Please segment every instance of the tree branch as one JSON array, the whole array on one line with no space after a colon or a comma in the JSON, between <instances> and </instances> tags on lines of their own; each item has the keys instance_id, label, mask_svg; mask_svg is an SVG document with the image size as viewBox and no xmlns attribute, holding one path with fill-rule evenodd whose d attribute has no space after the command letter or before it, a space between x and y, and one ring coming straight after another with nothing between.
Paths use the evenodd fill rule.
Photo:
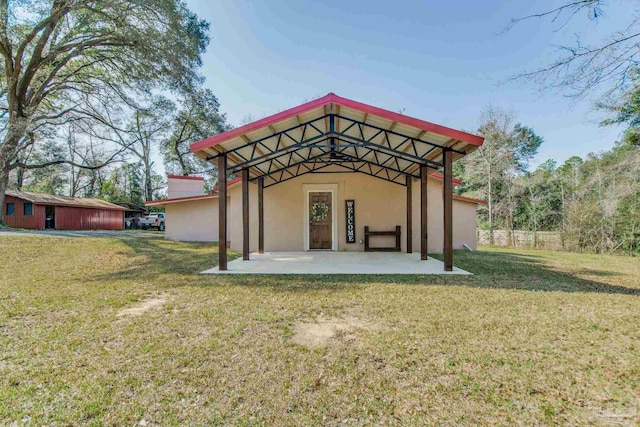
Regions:
<instances>
[{"instance_id":1,"label":"tree branch","mask_svg":"<svg viewBox=\"0 0 640 427\"><path fill-rule=\"evenodd\" d=\"M503 29L503 33L509 31L516 25L524 21L539 18L544 18L549 16L553 16L550 22L555 22L564 12L573 9L570 13L570 15L565 23L560 28L567 24L571 18L581 11L586 8L593 8L593 19L597 19L602 13L600 6L603 0L577 0L558 7L554 9L539 13L512 19L509 25L508 25Z\"/></svg>"},{"instance_id":2,"label":"tree branch","mask_svg":"<svg viewBox=\"0 0 640 427\"><path fill-rule=\"evenodd\" d=\"M523 79L535 80L544 89L553 89L565 92L566 96L579 98L597 90L602 89L600 95L613 94L628 87L628 76L630 71L638 66L640 55L640 31L638 27L640 20L640 12L636 11L630 22L623 30L613 34L606 40L595 46L583 46L578 35L574 46L559 46L559 56L551 63L538 69L521 73L501 83ZM582 10L590 9L590 19L595 19L603 13L601 7L603 0L580 0L570 2L549 11L512 20L506 31L510 30L514 25L527 19L552 17L552 22L566 12L570 13L567 22Z\"/></svg>"},{"instance_id":3,"label":"tree branch","mask_svg":"<svg viewBox=\"0 0 640 427\"><path fill-rule=\"evenodd\" d=\"M17 161L11 164L10 169L15 169L17 166L26 170L40 169L56 165L66 164L78 168L88 170L96 170L101 169L110 164L123 161L124 160L117 158L122 154L123 150L119 150L119 151L110 156L106 161L98 164L92 165L77 163L71 160L59 159L37 164L29 164Z\"/></svg>"}]
</instances>

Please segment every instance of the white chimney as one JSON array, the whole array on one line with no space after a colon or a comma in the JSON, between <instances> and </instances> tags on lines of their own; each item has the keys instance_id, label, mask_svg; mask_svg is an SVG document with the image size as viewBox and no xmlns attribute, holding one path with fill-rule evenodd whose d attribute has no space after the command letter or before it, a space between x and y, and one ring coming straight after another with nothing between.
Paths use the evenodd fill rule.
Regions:
<instances>
[{"instance_id":1,"label":"white chimney","mask_svg":"<svg viewBox=\"0 0 640 427\"><path fill-rule=\"evenodd\" d=\"M170 199L187 197L204 195L204 177L168 175L168 198Z\"/></svg>"}]
</instances>

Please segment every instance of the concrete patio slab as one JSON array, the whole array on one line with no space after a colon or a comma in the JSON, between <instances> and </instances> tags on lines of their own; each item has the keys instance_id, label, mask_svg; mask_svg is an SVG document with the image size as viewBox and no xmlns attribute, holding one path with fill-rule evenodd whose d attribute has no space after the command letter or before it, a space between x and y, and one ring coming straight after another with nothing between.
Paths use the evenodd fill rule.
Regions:
<instances>
[{"instance_id":1,"label":"concrete patio slab","mask_svg":"<svg viewBox=\"0 0 640 427\"><path fill-rule=\"evenodd\" d=\"M364 274L413 274L417 275L446 274L468 275L473 274L454 266L453 272L444 272L444 263L431 257L426 261L421 261L419 253L408 254L404 253L356 252L309 251L311 252L277 252L261 254L255 253L250 254L250 261L245 261L240 258L228 263L228 271L219 271L217 267L201 272L205 274Z\"/></svg>"}]
</instances>

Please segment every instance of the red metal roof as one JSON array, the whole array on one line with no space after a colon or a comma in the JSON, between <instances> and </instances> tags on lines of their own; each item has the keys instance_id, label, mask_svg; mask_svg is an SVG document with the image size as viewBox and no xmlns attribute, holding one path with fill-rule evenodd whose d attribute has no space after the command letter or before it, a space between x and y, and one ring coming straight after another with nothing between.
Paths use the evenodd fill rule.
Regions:
<instances>
[{"instance_id":1,"label":"red metal roof","mask_svg":"<svg viewBox=\"0 0 640 427\"><path fill-rule=\"evenodd\" d=\"M90 198L82 198L62 196L53 195L41 193L23 192L19 191L7 190L5 194L36 204L45 205L74 207L125 211L127 209L123 207L103 200Z\"/></svg>"},{"instance_id":2,"label":"red metal roof","mask_svg":"<svg viewBox=\"0 0 640 427\"><path fill-rule=\"evenodd\" d=\"M478 146L482 145L484 138L479 136L394 112L337 96L333 92L323 97L253 122L191 144L190 149L195 152L211 147L231 139L268 126L329 104L334 104L353 109L369 114L375 115L385 119L449 137Z\"/></svg>"},{"instance_id":3,"label":"red metal roof","mask_svg":"<svg viewBox=\"0 0 640 427\"><path fill-rule=\"evenodd\" d=\"M478 199L457 195L453 195L453 199L455 200L472 203L486 205L487 203L486 201Z\"/></svg>"},{"instance_id":4,"label":"red metal roof","mask_svg":"<svg viewBox=\"0 0 640 427\"><path fill-rule=\"evenodd\" d=\"M437 172L434 172L430 173L430 176L440 180L444 180L444 178L443 174ZM453 183L457 185L458 185L462 184L462 180L461 180L457 178L452 178Z\"/></svg>"},{"instance_id":5,"label":"red metal roof","mask_svg":"<svg viewBox=\"0 0 640 427\"><path fill-rule=\"evenodd\" d=\"M194 180L204 180L204 177L197 176L193 176L175 175L168 175L167 177L170 179L175 179Z\"/></svg>"},{"instance_id":6,"label":"red metal roof","mask_svg":"<svg viewBox=\"0 0 640 427\"><path fill-rule=\"evenodd\" d=\"M241 177L237 177L227 182L227 187L230 187L242 181L242 179ZM218 190L219 188L219 186L215 186L213 190L214 192Z\"/></svg>"},{"instance_id":7,"label":"red metal roof","mask_svg":"<svg viewBox=\"0 0 640 427\"><path fill-rule=\"evenodd\" d=\"M218 198L220 196L217 194L204 194L206 195L189 196L176 198L166 199L161 199L150 201L146 201L145 204L147 206L160 206L166 204L180 202L195 201L199 200L212 199Z\"/></svg>"},{"instance_id":8,"label":"red metal roof","mask_svg":"<svg viewBox=\"0 0 640 427\"><path fill-rule=\"evenodd\" d=\"M318 169L334 166L353 171L356 162L369 164L369 174L401 184L405 174L417 177L416 171L423 164L435 169L444 165L444 151L452 150L454 161L474 151L484 142L482 137L337 96L331 93L323 97L192 144L190 148L197 156L208 161L214 161L221 153L226 153L229 171L236 174L242 168L247 168L252 177L266 177L265 188L294 176L312 172L304 163L311 161L322 165ZM355 163L350 167L325 159L329 154L325 149L327 144L332 144L331 152L337 151L343 159L354 159ZM396 163L388 163L392 158Z\"/></svg>"}]
</instances>

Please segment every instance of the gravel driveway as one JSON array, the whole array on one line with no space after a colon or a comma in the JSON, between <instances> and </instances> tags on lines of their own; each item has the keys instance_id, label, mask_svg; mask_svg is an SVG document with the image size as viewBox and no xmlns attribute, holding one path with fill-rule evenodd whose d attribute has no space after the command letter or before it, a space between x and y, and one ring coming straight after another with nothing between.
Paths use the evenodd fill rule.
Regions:
<instances>
[{"instance_id":1,"label":"gravel driveway","mask_svg":"<svg viewBox=\"0 0 640 427\"><path fill-rule=\"evenodd\" d=\"M5 236L13 236L32 235L58 237L115 237L119 238L126 237L139 238L164 237L164 232L152 231L124 230L26 230L0 229L0 237Z\"/></svg>"}]
</instances>

